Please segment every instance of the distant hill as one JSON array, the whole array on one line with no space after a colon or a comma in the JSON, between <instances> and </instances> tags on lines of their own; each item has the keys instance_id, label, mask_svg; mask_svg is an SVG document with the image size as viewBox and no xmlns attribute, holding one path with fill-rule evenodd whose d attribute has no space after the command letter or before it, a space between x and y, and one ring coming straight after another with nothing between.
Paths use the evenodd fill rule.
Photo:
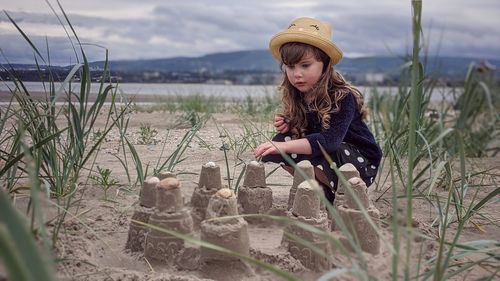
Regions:
<instances>
[{"instance_id":1,"label":"distant hill","mask_svg":"<svg viewBox=\"0 0 500 281\"><path fill-rule=\"evenodd\" d=\"M161 59L133 60L119 60L110 62L110 68L114 71L121 71L125 72L138 71L182 72L189 72L208 71L212 72L231 71L278 71L278 65L273 59L271 55L268 51L260 50L243 51L224 53L216 53L207 55L200 57L180 57ZM103 67L104 61L92 62L91 66Z\"/></svg>"},{"instance_id":2,"label":"distant hill","mask_svg":"<svg viewBox=\"0 0 500 281\"><path fill-rule=\"evenodd\" d=\"M235 71L264 71L279 72L279 65L272 57L269 51L265 50L254 50L252 51L243 51L223 53L216 53L198 57L179 57L163 59L133 60L119 60L110 62L110 66L113 71L127 72L146 71L173 72L191 72L208 71L212 72ZM399 74L401 65L405 63L402 57L393 57L375 56L373 57L349 58L343 58L337 67L341 72L354 75L369 73L382 73L390 75L395 75ZM430 57L427 61L427 72L440 71L441 74L447 76L464 76L469 65L474 62L479 63L478 59L463 57ZM103 67L104 61L91 63L92 66L99 67ZM500 60L488 60L493 65L500 66Z\"/></svg>"},{"instance_id":3,"label":"distant hill","mask_svg":"<svg viewBox=\"0 0 500 281\"><path fill-rule=\"evenodd\" d=\"M273 79L266 79L265 74L273 73L279 76L279 65L272 57L268 50L252 50L250 51L243 51L211 54L199 57L180 57L160 59L134 60L117 60L109 62L112 73L122 78L124 82L202 82L210 80L229 80L235 83L272 83ZM399 76L401 68L405 61L402 57L393 57L373 56L375 57L345 58L338 64L337 69L348 76L348 78L361 82L371 79L384 81L395 79ZM426 63L426 73L438 73L440 77L457 81L461 80L465 77L468 66L472 63L479 63L478 59L463 57L428 57ZM34 72L37 68L33 65L14 65L14 69L26 72ZM98 72L104 68L104 61L90 62L91 70ZM490 66L500 66L500 59L487 60ZM52 67L62 73L69 70L72 66ZM249 79L248 75L258 76L258 79ZM498 71L494 74L499 77ZM190 73L186 77L184 73Z\"/></svg>"}]
</instances>

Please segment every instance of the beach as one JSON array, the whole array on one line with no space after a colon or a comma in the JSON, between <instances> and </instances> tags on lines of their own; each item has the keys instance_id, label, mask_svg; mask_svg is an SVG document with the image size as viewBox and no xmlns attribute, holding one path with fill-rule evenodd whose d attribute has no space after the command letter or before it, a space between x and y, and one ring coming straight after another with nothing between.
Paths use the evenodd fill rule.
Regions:
<instances>
[{"instance_id":1,"label":"beach","mask_svg":"<svg viewBox=\"0 0 500 281\"><path fill-rule=\"evenodd\" d=\"M226 270L220 265L214 265L208 273L199 269L187 270L171 264L148 261L142 252L132 252L125 247L132 217L138 206L141 184L135 184L136 170L130 151L123 151L118 130L111 130L97 154L93 168L109 169L115 183L106 190L94 178L83 175L79 182L78 200L72 204L56 244L54 255L63 259L56 266L58 277L62 280L280 280L277 276L252 263L245 263L251 271ZM221 168L222 185L228 188L227 167L234 187L244 165L256 160L250 147L240 152L242 139L248 138L248 120L237 113L212 113L189 145L180 161L173 170L181 184L183 199L186 209L191 210L191 198L198 185L202 166L212 161ZM178 123L183 114L164 111L145 111L130 112L127 134L141 159L143 167L148 167L150 176L158 162L172 154L190 128L189 123ZM250 255L254 258L268 263L294 275L300 280L315 280L329 270L316 271L306 268L281 245L285 224L269 219L261 222L248 224ZM393 206L391 199L389 170L386 166L368 192L370 200L380 212L379 225L382 236L380 252L375 255L364 253L369 273L378 280L391 279L391 251L393 236L392 224ZM412 236L411 263L419 264L423 273L427 263L437 256L438 243L436 239L438 227L435 221L437 210L433 202L415 199L413 205L413 229L416 234ZM476 217L462 229L460 241L498 239L499 229L495 222L499 221L498 203L485 206L481 211L483 215ZM272 215L285 216L286 206L293 181L293 177L275 164L264 164L267 173L279 168L266 178L266 184L272 191ZM481 178L482 187L476 196L480 199L493 190L500 171L500 158L468 159L467 165L476 169L492 168L490 176ZM485 267L475 267L459 276L474 279L485 275L493 269ZM27 207L29 193L21 192L13 195L14 205L21 211ZM332 255L331 270L351 265L351 261L344 256ZM272 132L269 120L253 120L254 131ZM46 216L49 222L56 215L53 203L46 202ZM144 127L156 131L145 145ZM400 215L405 214L406 202L403 197L398 202ZM98 119L94 128L95 132L107 122L103 119ZM356 280L355 275L346 274L339 280ZM449 192L445 189L437 188L436 193L445 196ZM405 239L404 225L399 230L402 234L399 239ZM445 234L452 239L454 226ZM226 154L220 149L224 144L229 145ZM128 168L123 167L127 157ZM49 231L55 226L48 223ZM398 188L401 196L404 192L402 188ZM195 231L194 236L199 237L200 233Z\"/></svg>"}]
</instances>

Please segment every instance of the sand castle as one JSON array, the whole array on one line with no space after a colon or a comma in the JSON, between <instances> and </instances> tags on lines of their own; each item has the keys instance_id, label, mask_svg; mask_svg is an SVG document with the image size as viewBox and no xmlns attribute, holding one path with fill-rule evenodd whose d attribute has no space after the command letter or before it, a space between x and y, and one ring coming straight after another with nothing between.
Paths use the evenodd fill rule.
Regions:
<instances>
[{"instance_id":1,"label":"sand castle","mask_svg":"<svg viewBox=\"0 0 500 281\"><path fill-rule=\"evenodd\" d=\"M154 212L149 219L149 224L160 228L169 230L186 235L191 236L193 231L193 222L189 211L185 208L182 194L180 189L181 185L179 181L174 177L168 177L157 183L156 203L156 207ZM145 257L149 260L155 260L163 262L173 262L180 255L185 254L184 240L155 229L150 229L146 237L144 253Z\"/></svg>"},{"instance_id":2,"label":"sand castle","mask_svg":"<svg viewBox=\"0 0 500 281\"><path fill-rule=\"evenodd\" d=\"M243 214L264 214L268 213L272 206L272 190L266 186L264 164L253 161L247 165L243 185L239 188L237 201L241 208ZM256 220L255 218L245 218L250 221Z\"/></svg>"},{"instance_id":3,"label":"sand castle","mask_svg":"<svg viewBox=\"0 0 500 281\"><path fill-rule=\"evenodd\" d=\"M290 210L293 206L295 196L297 189L298 186L307 179L314 179L315 177L314 168L311 163L307 160L303 160L297 164L297 167L304 173L301 173L296 170L295 169L294 174L292 186L290 190L287 209ZM303 175L301 175L305 173L306 177L305 179Z\"/></svg>"},{"instance_id":4,"label":"sand castle","mask_svg":"<svg viewBox=\"0 0 500 281\"><path fill-rule=\"evenodd\" d=\"M298 241L292 237L288 237L287 233L306 241L324 252L328 258L331 254L330 244L323 238L294 224L290 224L285 228L282 242L287 248L290 253L294 258L299 260L304 266L310 269L319 271L329 269L331 265L329 260ZM299 184L295 194L292 208L287 212L287 216L292 219L311 225L324 231L328 231L328 221L327 214L321 208L319 192L322 192L318 184L315 180L308 180Z\"/></svg>"},{"instance_id":5,"label":"sand castle","mask_svg":"<svg viewBox=\"0 0 500 281\"><path fill-rule=\"evenodd\" d=\"M244 182L238 193L238 198L230 189L222 188L221 182L220 169L215 163L209 162L202 166L198 186L194 189L191 201L193 216L184 204L180 183L173 172L160 173L160 178L153 177L145 181L140 198L140 205L134 212L133 219L164 229L196 238L199 230L200 240L229 250L244 256L250 256L250 240L247 221L241 217L237 217L240 209L244 213L267 213L273 208L272 191L266 186L264 165L252 160L247 166ZM234 272L252 277L255 273L252 268L238 257L206 247L189 246L181 239L167 233L131 222L126 248L136 252L143 252L147 261L157 261L165 265L174 265L183 270L198 270L205 277L219 279L227 275L229 281ZM335 205L350 234L358 241L362 250L372 254L378 254L380 250L380 239L378 234L362 213L361 205L376 222L379 216L378 210L370 204L365 183L359 177L359 173L352 164L346 164L339 169L350 185L339 185ZM330 258L336 251L324 237L291 223L285 227L280 245L276 244L276 249L282 249L306 268L315 271L329 270L333 265ZM293 220L310 225L326 233L330 231L328 216L320 199L321 188L316 180L307 180L296 170L288 201L289 209L286 213L287 217ZM307 177L314 178L314 168L309 161L302 161L297 165ZM346 238L339 232L330 232L330 234L338 237L346 248L351 248ZM199 220L198 230L194 228L193 220ZM312 249L323 251L323 255Z\"/></svg>"},{"instance_id":6,"label":"sand castle","mask_svg":"<svg viewBox=\"0 0 500 281\"><path fill-rule=\"evenodd\" d=\"M201 240L227 249L233 252L246 256L250 255L249 237L247 228L248 224L243 218L237 217L223 218L227 216L234 216L238 215L238 208L235 194L230 189L224 188L216 192L210 199L206 214L206 220L202 221L200 228L201 234ZM253 274L251 268L243 262L236 256L224 253L204 247L201 250L200 260L202 263L202 270L209 278L211 275L211 267L214 265L222 265L227 270L236 270L249 276Z\"/></svg>"},{"instance_id":7,"label":"sand castle","mask_svg":"<svg viewBox=\"0 0 500 281\"><path fill-rule=\"evenodd\" d=\"M220 167L216 163L212 162L208 162L202 166L199 178L199 182L193 193L191 198L192 214L194 224L195 228L198 228L199 224L205 219L205 215L207 207L209 203L210 198L222 187L221 178Z\"/></svg>"},{"instance_id":8,"label":"sand castle","mask_svg":"<svg viewBox=\"0 0 500 281\"><path fill-rule=\"evenodd\" d=\"M126 244L126 248L134 252L144 252L144 247L145 239L148 231L147 227L138 224L133 221L137 221L145 223L149 223L150 216L153 214L156 203L156 186L160 181L157 177L153 177L146 180L141 191L139 203L139 207L136 208L132 217L132 221L129 229L128 238Z\"/></svg>"},{"instance_id":9,"label":"sand castle","mask_svg":"<svg viewBox=\"0 0 500 281\"><path fill-rule=\"evenodd\" d=\"M343 221L351 235L357 240L362 250L375 255L380 252L380 238L376 230L369 222L361 210L361 206L366 210L368 214L372 219L373 223L377 224L380 214L378 210L373 206L371 205L368 197L366 184L359 177L354 177L349 180L351 192L346 191L343 203L337 206L338 210Z\"/></svg>"}]
</instances>

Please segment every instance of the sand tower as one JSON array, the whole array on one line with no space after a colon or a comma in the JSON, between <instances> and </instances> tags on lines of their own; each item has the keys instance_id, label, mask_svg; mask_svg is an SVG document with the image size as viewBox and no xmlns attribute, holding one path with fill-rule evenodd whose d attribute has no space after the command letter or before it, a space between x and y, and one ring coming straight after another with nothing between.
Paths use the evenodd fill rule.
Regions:
<instances>
[{"instance_id":1,"label":"sand tower","mask_svg":"<svg viewBox=\"0 0 500 281\"><path fill-rule=\"evenodd\" d=\"M249 238L247 228L248 224L242 217L222 218L226 216L234 216L238 215L238 208L235 194L229 189L223 188L211 197L207 209L206 216L206 220L202 221L200 228L201 230L201 240L213 244L217 245L242 255L249 256ZM202 246L200 259L203 264L203 271L210 276L212 265L224 265L225 270L237 270L251 276L252 272L251 269L237 257L225 254Z\"/></svg>"},{"instance_id":2,"label":"sand tower","mask_svg":"<svg viewBox=\"0 0 500 281\"><path fill-rule=\"evenodd\" d=\"M150 216L149 224L153 225L160 228L166 229L187 235L191 235L193 230L193 223L189 211L185 208L183 198L180 187L180 182L174 177L167 177L158 183L157 188L157 196L155 212ZM184 240L151 228L146 237L145 250L145 258L168 262L174 261L178 255L182 253L184 249Z\"/></svg>"},{"instance_id":3,"label":"sand tower","mask_svg":"<svg viewBox=\"0 0 500 281\"><path fill-rule=\"evenodd\" d=\"M272 206L272 189L266 186L265 173L265 168L263 164L255 161L252 161L247 165L243 185L239 188L237 201L241 208L243 214L264 214L268 213ZM250 218L250 221L258 220L254 218Z\"/></svg>"},{"instance_id":4,"label":"sand tower","mask_svg":"<svg viewBox=\"0 0 500 281\"><path fill-rule=\"evenodd\" d=\"M372 205L371 205L368 197L366 184L359 178L356 177L349 180L351 190L353 194L346 190L343 204L338 206L339 212L348 230L353 237L358 240L361 248L364 251L375 255L380 252L380 238L375 229L369 223L362 211L360 206L356 201L354 196L356 196L362 206L367 212L375 224L378 222L380 215L379 211Z\"/></svg>"},{"instance_id":5,"label":"sand tower","mask_svg":"<svg viewBox=\"0 0 500 281\"><path fill-rule=\"evenodd\" d=\"M288 202L288 208L286 209L290 210L293 206L295 196L297 189L298 186L307 179L301 173L296 170L295 169L293 179L292 188L291 186ZM309 179L315 179L314 168L311 163L307 160L303 160L297 164L297 168L301 169L301 170L308 178Z\"/></svg>"},{"instance_id":6,"label":"sand tower","mask_svg":"<svg viewBox=\"0 0 500 281\"><path fill-rule=\"evenodd\" d=\"M192 215L195 227L197 228L201 222L205 219L205 213L211 196L215 194L222 187L221 178L220 167L216 163L212 162L208 162L202 166L200 174L198 186L195 188L191 198L192 211Z\"/></svg>"},{"instance_id":7,"label":"sand tower","mask_svg":"<svg viewBox=\"0 0 500 281\"><path fill-rule=\"evenodd\" d=\"M201 240L221 246L235 252L245 255L249 255L249 239L247 229L247 223L242 217L224 218L220 218L226 216L234 216L238 215L238 209L235 194L229 189L225 188L218 191L210 200L207 210L206 219L201 224ZM238 258L205 248L201 248L201 257L203 261L212 260L233 260Z\"/></svg>"},{"instance_id":8,"label":"sand tower","mask_svg":"<svg viewBox=\"0 0 500 281\"><path fill-rule=\"evenodd\" d=\"M139 221L145 223L149 223L150 217L153 213L156 201L156 187L160 180L156 177L152 177L145 181L140 195L139 206L135 210L131 220L135 221ZM128 238L126 244L126 249L129 249L134 252L140 252L144 251L145 238L148 231L146 227L133 222L131 222L128 234Z\"/></svg>"},{"instance_id":9,"label":"sand tower","mask_svg":"<svg viewBox=\"0 0 500 281\"><path fill-rule=\"evenodd\" d=\"M326 258L314 252L305 245L286 235L289 234L303 239L320 249L324 251L327 256L330 256L331 250L329 243L323 238L294 224L290 224L285 228L282 242L287 248L291 255L302 263L306 267L310 269L319 271L329 269L331 265L330 261ZM287 216L292 219L311 225L324 231L328 231L328 221L326 213L320 208L321 204L318 192L323 192L315 180L307 180L298 185L295 195L294 202L291 210L287 212Z\"/></svg>"},{"instance_id":10,"label":"sand tower","mask_svg":"<svg viewBox=\"0 0 500 281\"><path fill-rule=\"evenodd\" d=\"M359 172L353 164L349 163L342 165L339 169L339 171L343 176L346 181L348 181L351 179L355 177L359 178L360 176ZM343 197L346 191L345 190L346 187L342 184L340 180L339 179L338 189L337 187L336 196L336 202L341 203L338 201L343 201Z\"/></svg>"},{"instance_id":11,"label":"sand tower","mask_svg":"<svg viewBox=\"0 0 500 281\"><path fill-rule=\"evenodd\" d=\"M342 165L339 169L339 171L343 176L346 181L348 181L351 179L356 177L359 178L360 176L359 172L353 164L349 163ZM346 188L341 182L339 178L338 183L338 187L335 194L335 201L334 203L336 207L337 207L344 204ZM331 230L338 230L335 222L333 218L330 217L330 213L328 213L330 219L332 219L331 224Z\"/></svg>"}]
</instances>

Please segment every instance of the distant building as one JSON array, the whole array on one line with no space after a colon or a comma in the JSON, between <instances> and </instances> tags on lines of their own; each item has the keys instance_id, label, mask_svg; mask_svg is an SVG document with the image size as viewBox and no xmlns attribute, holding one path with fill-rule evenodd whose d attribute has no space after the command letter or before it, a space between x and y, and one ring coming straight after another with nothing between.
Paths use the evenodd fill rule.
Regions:
<instances>
[{"instance_id":1,"label":"distant building","mask_svg":"<svg viewBox=\"0 0 500 281\"><path fill-rule=\"evenodd\" d=\"M160 72L156 71L152 71L154 72L143 72L143 78L146 80L156 79L160 77Z\"/></svg>"},{"instance_id":2,"label":"distant building","mask_svg":"<svg viewBox=\"0 0 500 281\"><path fill-rule=\"evenodd\" d=\"M365 81L369 83L370 84L380 84L384 82L385 76L383 73L366 73L365 76Z\"/></svg>"},{"instance_id":3,"label":"distant building","mask_svg":"<svg viewBox=\"0 0 500 281\"><path fill-rule=\"evenodd\" d=\"M209 79L204 83L209 84L227 85L232 85L233 83L232 81L225 79Z\"/></svg>"}]
</instances>

